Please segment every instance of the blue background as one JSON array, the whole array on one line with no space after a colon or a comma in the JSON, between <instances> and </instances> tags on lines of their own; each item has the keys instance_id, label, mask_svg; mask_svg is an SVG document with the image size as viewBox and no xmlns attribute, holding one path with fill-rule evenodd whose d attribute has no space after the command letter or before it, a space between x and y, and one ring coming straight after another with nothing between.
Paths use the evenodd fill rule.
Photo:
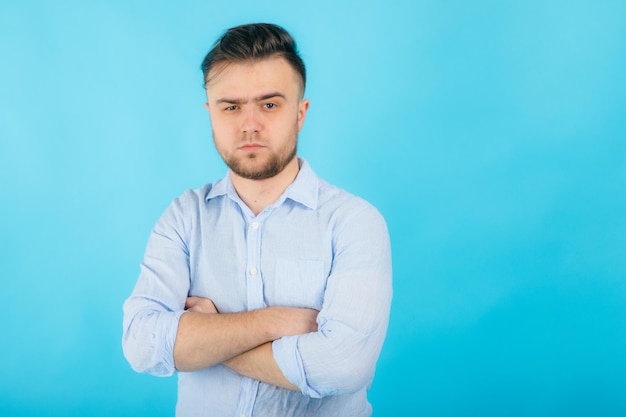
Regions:
<instances>
[{"instance_id":1,"label":"blue background","mask_svg":"<svg viewBox=\"0 0 626 417\"><path fill-rule=\"evenodd\" d=\"M139 375L130 370L121 353L121 305L133 287L150 229L171 200L185 191L224 176L225 167L213 149L198 64L222 30L241 23L269 21L284 25L296 37L310 74L307 94L312 104L300 142L300 150L320 176L373 202L387 218L394 251L394 302L389 332L370 397L377 416L626 416L626 1L424 1L312 2L33 1L3 0L0 6L0 278L0 335L0 416L171 416L175 402L176 380Z\"/></svg>"}]
</instances>

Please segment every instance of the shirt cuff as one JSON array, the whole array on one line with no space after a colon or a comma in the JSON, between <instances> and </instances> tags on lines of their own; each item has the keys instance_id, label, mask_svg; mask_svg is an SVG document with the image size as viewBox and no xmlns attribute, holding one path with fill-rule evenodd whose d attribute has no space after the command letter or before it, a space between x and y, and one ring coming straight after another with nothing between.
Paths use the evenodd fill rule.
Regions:
<instances>
[{"instance_id":1,"label":"shirt cuff","mask_svg":"<svg viewBox=\"0 0 626 417\"><path fill-rule=\"evenodd\" d=\"M165 344L157 344L156 347L161 351L157 353L157 357L161 357L165 365L162 371L166 375L171 375L176 371L173 354L180 317L187 311L183 310L165 313L161 313L161 316L158 321L157 333L162 335L163 339L157 337L156 340L165 340Z\"/></svg>"},{"instance_id":2,"label":"shirt cuff","mask_svg":"<svg viewBox=\"0 0 626 417\"><path fill-rule=\"evenodd\" d=\"M286 378L293 384L297 386L304 395L314 398L321 398L321 395L307 385L306 377L303 363L298 350L298 344L299 336L289 336L275 340L272 344L273 357Z\"/></svg>"}]
</instances>

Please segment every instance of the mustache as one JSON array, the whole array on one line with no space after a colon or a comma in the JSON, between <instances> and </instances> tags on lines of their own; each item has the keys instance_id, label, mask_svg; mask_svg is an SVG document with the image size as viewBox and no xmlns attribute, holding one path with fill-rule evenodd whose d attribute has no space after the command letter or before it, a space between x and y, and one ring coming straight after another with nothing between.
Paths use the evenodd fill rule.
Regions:
<instances>
[{"instance_id":1,"label":"mustache","mask_svg":"<svg viewBox=\"0 0 626 417\"><path fill-rule=\"evenodd\" d=\"M244 135L239 137L235 143L236 147L251 146L249 145L268 147L271 141L263 138L257 134L253 134L251 135Z\"/></svg>"}]
</instances>

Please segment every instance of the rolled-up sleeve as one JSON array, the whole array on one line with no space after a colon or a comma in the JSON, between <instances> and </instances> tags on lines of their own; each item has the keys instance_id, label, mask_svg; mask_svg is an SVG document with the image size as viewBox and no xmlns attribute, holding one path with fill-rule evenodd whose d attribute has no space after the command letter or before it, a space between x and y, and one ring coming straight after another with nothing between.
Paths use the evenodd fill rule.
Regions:
<instances>
[{"instance_id":1,"label":"rolled-up sleeve","mask_svg":"<svg viewBox=\"0 0 626 417\"><path fill-rule=\"evenodd\" d=\"M392 281L391 252L388 232L383 217L372 207L367 205L365 209L351 212L344 220L333 225L333 258L331 271L327 281L322 308L318 316L318 331L304 335L285 337L273 342L273 355L279 367L289 381L300 388L304 395L316 398L355 392L371 384L380 352L386 335L392 295Z\"/></svg>"},{"instance_id":2,"label":"rolled-up sleeve","mask_svg":"<svg viewBox=\"0 0 626 417\"><path fill-rule=\"evenodd\" d=\"M175 372L173 350L180 316L184 313L184 305L189 289L189 253L186 243L184 219L180 198L173 202L156 224L149 238L137 283L131 295L125 302L123 308L124 313L122 345L125 356L134 370L159 376L169 376Z\"/></svg>"}]
</instances>

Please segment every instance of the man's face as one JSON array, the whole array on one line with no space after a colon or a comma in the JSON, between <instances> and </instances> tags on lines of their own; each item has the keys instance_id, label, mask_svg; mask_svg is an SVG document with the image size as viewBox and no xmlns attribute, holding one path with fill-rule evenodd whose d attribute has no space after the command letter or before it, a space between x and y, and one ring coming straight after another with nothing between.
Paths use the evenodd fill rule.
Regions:
<instances>
[{"instance_id":1,"label":"man's face","mask_svg":"<svg viewBox=\"0 0 626 417\"><path fill-rule=\"evenodd\" d=\"M297 73L283 57L274 57L258 61L226 64L213 69L209 75L210 81L206 84L207 100L206 106L210 113L214 142L217 150L232 172L246 179L267 179L279 174L296 156L297 141L298 133L302 128L309 104L308 100L301 100L301 81Z\"/></svg>"}]
</instances>

